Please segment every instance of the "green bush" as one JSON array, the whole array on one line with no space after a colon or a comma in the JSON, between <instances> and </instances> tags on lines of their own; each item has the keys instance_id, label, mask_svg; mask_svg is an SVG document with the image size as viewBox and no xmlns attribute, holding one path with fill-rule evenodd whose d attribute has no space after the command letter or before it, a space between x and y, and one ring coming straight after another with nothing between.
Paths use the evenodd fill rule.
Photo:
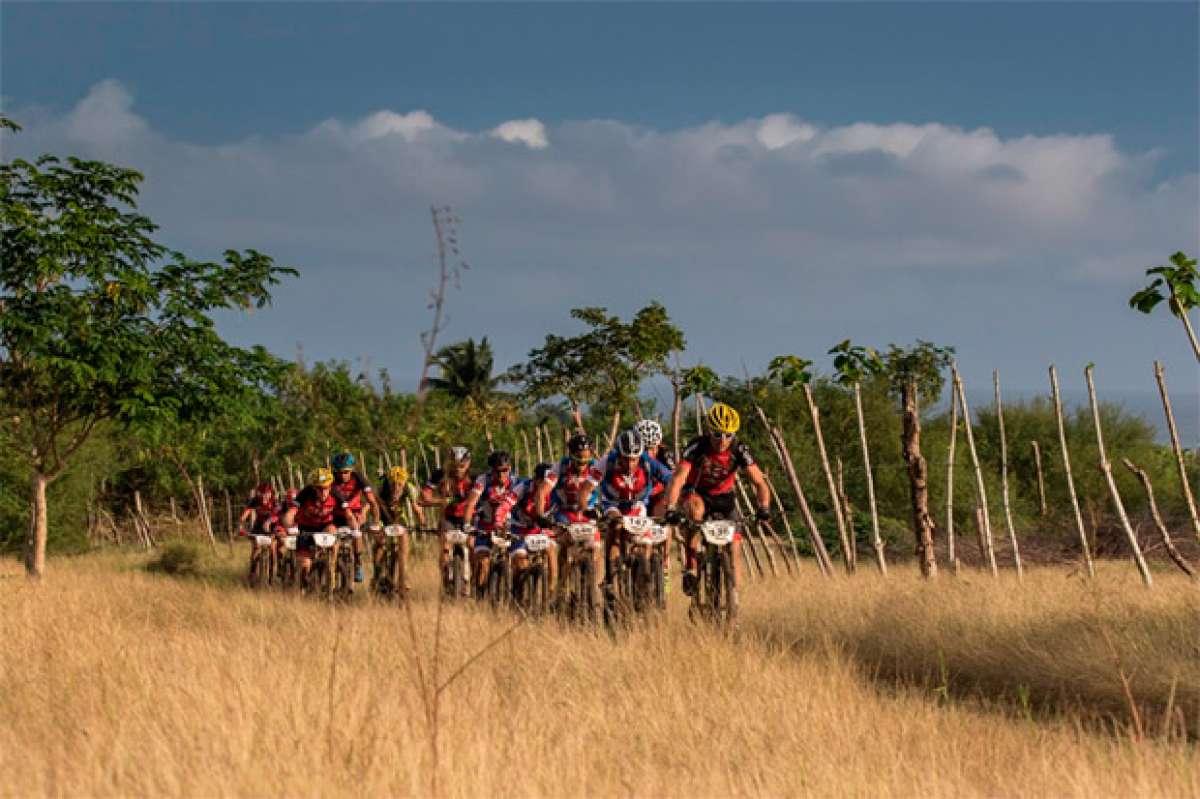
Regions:
<instances>
[{"instance_id":1,"label":"green bush","mask_svg":"<svg viewBox=\"0 0 1200 799\"><path fill-rule=\"evenodd\" d=\"M162 546L157 555L147 566L147 570L173 576L186 577L197 577L203 575L206 570L206 557L199 544L189 541L171 541Z\"/></svg>"}]
</instances>

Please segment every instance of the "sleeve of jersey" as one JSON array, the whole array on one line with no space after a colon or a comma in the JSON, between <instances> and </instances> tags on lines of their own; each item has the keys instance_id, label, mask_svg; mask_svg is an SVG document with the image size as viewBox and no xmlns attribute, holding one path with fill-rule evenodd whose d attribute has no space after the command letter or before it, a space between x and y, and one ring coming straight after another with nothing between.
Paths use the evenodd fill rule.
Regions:
<instances>
[{"instance_id":1,"label":"sleeve of jersey","mask_svg":"<svg viewBox=\"0 0 1200 799\"><path fill-rule=\"evenodd\" d=\"M371 493L373 490L370 484L361 474L355 473L355 475L361 490L365 493Z\"/></svg>"},{"instance_id":2,"label":"sleeve of jersey","mask_svg":"<svg viewBox=\"0 0 1200 799\"><path fill-rule=\"evenodd\" d=\"M469 492L469 496L473 496L478 497L483 495L486 487L486 475L480 475L473 483Z\"/></svg>"},{"instance_id":3,"label":"sleeve of jersey","mask_svg":"<svg viewBox=\"0 0 1200 799\"><path fill-rule=\"evenodd\" d=\"M701 449L701 441L692 441L683 452L681 456L681 460L688 463L694 467L698 464L702 456Z\"/></svg>"},{"instance_id":4,"label":"sleeve of jersey","mask_svg":"<svg viewBox=\"0 0 1200 799\"><path fill-rule=\"evenodd\" d=\"M651 461L651 483L657 482L665 484L669 484L673 476L673 471L657 461Z\"/></svg>"}]
</instances>

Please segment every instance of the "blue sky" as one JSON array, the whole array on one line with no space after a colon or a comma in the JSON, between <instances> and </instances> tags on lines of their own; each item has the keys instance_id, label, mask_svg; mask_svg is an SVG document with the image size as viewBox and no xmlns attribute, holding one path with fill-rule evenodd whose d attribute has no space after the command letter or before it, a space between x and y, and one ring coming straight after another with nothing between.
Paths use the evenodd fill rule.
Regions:
<instances>
[{"instance_id":1,"label":"blue sky","mask_svg":"<svg viewBox=\"0 0 1200 799\"><path fill-rule=\"evenodd\" d=\"M5 144L8 153L76 152L136 166L147 174L142 209L163 225L164 241L208 258L228 247L257 247L302 270L269 311L221 321L231 336L291 355L300 343L309 358L365 358L400 375L414 373L430 263L429 203L453 203L463 216L462 246L474 267L453 300L449 339L487 334L505 363L518 359L548 331L567 332L570 306L599 303L628 314L651 298L662 299L689 335L689 356L732 374L787 350L814 357L845 336L877 345L923 338L956 345L967 380L983 384L997 366L1013 390L1041 389L1050 360L1068 375L1096 360L1101 387L1151 390L1149 360L1161 357L1181 384L1196 371L1176 322L1133 315L1124 305L1146 266L1198 245L1198 4L499 5L167 4L2 4L0 95L27 132Z\"/></svg>"}]
</instances>

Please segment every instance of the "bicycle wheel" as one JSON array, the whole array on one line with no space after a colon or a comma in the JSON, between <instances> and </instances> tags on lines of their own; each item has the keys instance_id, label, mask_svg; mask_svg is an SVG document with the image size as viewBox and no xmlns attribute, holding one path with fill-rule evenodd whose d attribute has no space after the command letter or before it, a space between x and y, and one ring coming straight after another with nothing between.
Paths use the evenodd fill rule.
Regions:
<instances>
[{"instance_id":1,"label":"bicycle wheel","mask_svg":"<svg viewBox=\"0 0 1200 799\"><path fill-rule=\"evenodd\" d=\"M583 557L578 561L579 593L579 600L580 617L584 624L594 624L596 619L596 609L597 601L594 571L594 563L590 551L585 551Z\"/></svg>"},{"instance_id":2,"label":"bicycle wheel","mask_svg":"<svg viewBox=\"0 0 1200 799\"><path fill-rule=\"evenodd\" d=\"M549 592L548 574L544 565L539 563L532 566L527 570L526 583L526 589L528 593L528 610L535 616L542 616L548 612Z\"/></svg>"},{"instance_id":3,"label":"bicycle wheel","mask_svg":"<svg viewBox=\"0 0 1200 799\"><path fill-rule=\"evenodd\" d=\"M724 614L721 620L730 627L736 626L738 611L738 593L731 546L722 549L720 559L724 582L724 600L723 604Z\"/></svg>"},{"instance_id":4,"label":"bicycle wheel","mask_svg":"<svg viewBox=\"0 0 1200 799\"><path fill-rule=\"evenodd\" d=\"M650 598L657 609L662 610L666 607L664 564L661 553L656 549L650 559Z\"/></svg>"},{"instance_id":5,"label":"bicycle wheel","mask_svg":"<svg viewBox=\"0 0 1200 799\"><path fill-rule=\"evenodd\" d=\"M339 599L348 599L353 591L353 559L348 549L343 548L339 550L336 562L336 568L334 592Z\"/></svg>"},{"instance_id":6,"label":"bicycle wheel","mask_svg":"<svg viewBox=\"0 0 1200 799\"><path fill-rule=\"evenodd\" d=\"M262 548L257 547L251 552L249 570L247 576L247 585L251 588L256 588L260 585L262 574Z\"/></svg>"},{"instance_id":7,"label":"bicycle wheel","mask_svg":"<svg viewBox=\"0 0 1200 799\"><path fill-rule=\"evenodd\" d=\"M452 554L451 565L451 579L450 584L451 596L455 599L462 597L465 591L466 586L465 565L464 556L461 550L457 550Z\"/></svg>"}]
</instances>

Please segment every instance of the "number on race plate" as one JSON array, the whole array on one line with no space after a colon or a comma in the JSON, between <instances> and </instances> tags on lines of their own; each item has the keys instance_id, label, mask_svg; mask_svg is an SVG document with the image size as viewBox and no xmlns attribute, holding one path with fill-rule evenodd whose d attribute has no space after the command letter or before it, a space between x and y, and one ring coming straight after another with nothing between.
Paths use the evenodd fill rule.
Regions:
<instances>
[{"instance_id":1,"label":"number on race plate","mask_svg":"<svg viewBox=\"0 0 1200 799\"><path fill-rule=\"evenodd\" d=\"M406 534L405 528L401 525L389 525L383 529L387 537L400 537Z\"/></svg>"},{"instance_id":2,"label":"number on race plate","mask_svg":"<svg viewBox=\"0 0 1200 799\"><path fill-rule=\"evenodd\" d=\"M337 535L330 533L314 533L313 538L314 542L317 547L324 549L333 547L337 540Z\"/></svg>"},{"instance_id":3,"label":"number on race plate","mask_svg":"<svg viewBox=\"0 0 1200 799\"><path fill-rule=\"evenodd\" d=\"M573 543L585 546L593 546L595 542L595 537L597 528L594 524L586 522L568 524L568 533Z\"/></svg>"},{"instance_id":4,"label":"number on race plate","mask_svg":"<svg viewBox=\"0 0 1200 799\"><path fill-rule=\"evenodd\" d=\"M525 546L529 552L541 552L547 550L550 544L549 536L544 534L531 534L524 537Z\"/></svg>"},{"instance_id":5,"label":"number on race plate","mask_svg":"<svg viewBox=\"0 0 1200 799\"><path fill-rule=\"evenodd\" d=\"M293 551L297 550L297 536L293 535L289 535L284 538L285 549Z\"/></svg>"},{"instance_id":6,"label":"number on race plate","mask_svg":"<svg viewBox=\"0 0 1200 799\"><path fill-rule=\"evenodd\" d=\"M258 535L253 536L255 544L259 547L264 547L269 546L272 540L270 536Z\"/></svg>"},{"instance_id":7,"label":"number on race plate","mask_svg":"<svg viewBox=\"0 0 1200 799\"><path fill-rule=\"evenodd\" d=\"M452 545L464 544L468 541L468 536L463 530L451 529L446 532L446 539L448 543Z\"/></svg>"}]
</instances>

